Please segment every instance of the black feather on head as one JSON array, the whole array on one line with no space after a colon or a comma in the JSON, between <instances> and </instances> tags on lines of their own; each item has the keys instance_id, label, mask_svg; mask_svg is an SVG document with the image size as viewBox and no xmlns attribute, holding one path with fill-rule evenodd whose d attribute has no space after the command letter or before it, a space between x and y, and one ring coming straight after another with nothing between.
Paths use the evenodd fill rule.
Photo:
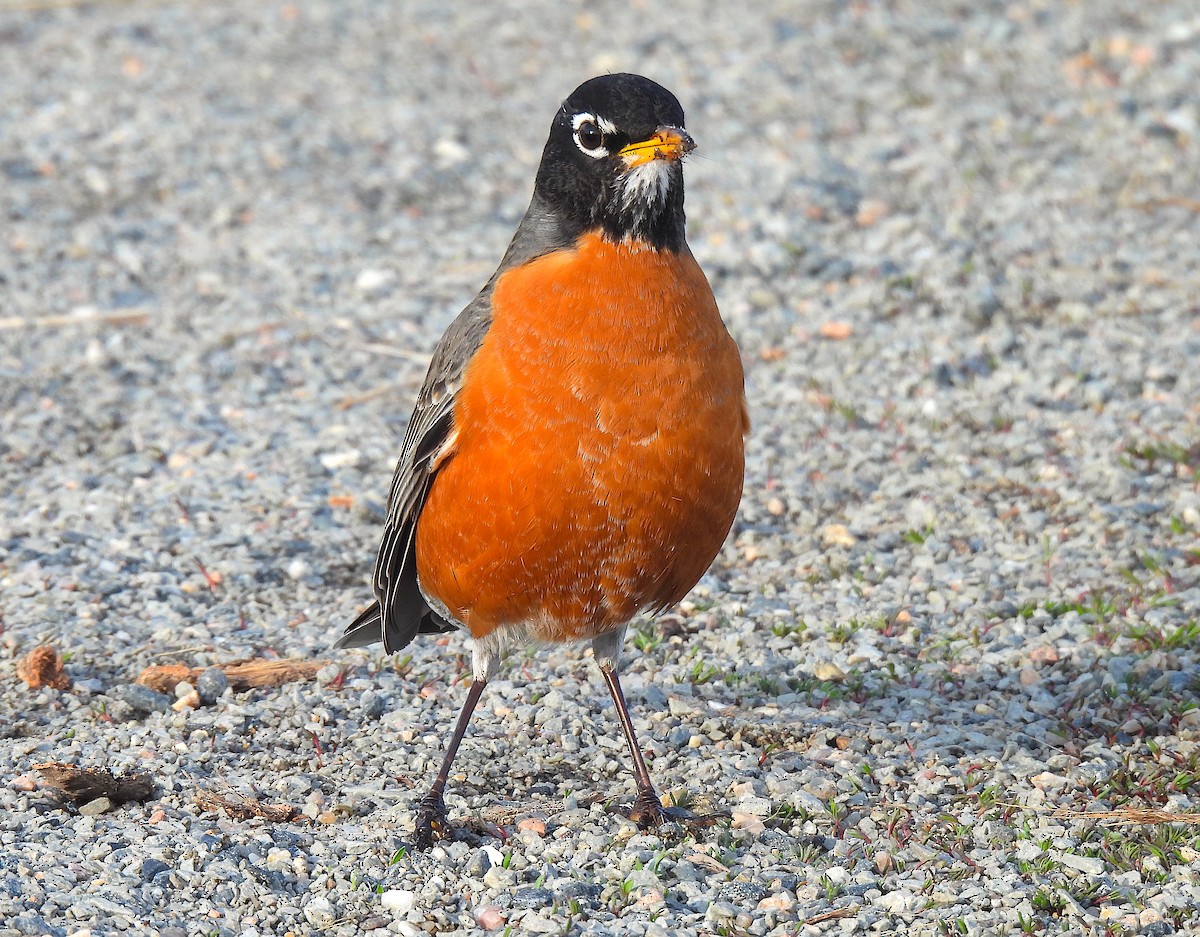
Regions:
<instances>
[{"instance_id":1,"label":"black feather on head","mask_svg":"<svg viewBox=\"0 0 1200 937\"><path fill-rule=\"evenodd\" d=\"M567 98L554 118L535 181L535 199L556 216L561 229L574 235L599 228L605 237L616 242L639 241L658 249L680 250L684 243L684 190L681 160L695 146L684 130L684 113L676 97L661 85L641 76L623 73L597 77L583 83Z\"/></svg>"}]
</instances>

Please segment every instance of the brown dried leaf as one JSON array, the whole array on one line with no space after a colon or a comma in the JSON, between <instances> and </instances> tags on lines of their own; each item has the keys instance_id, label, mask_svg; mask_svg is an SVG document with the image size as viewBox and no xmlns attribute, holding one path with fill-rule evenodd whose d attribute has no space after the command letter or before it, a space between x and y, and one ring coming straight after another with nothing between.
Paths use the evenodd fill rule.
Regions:
<instances>
[{"instance_id":1,"label":"brown dried leaf","mask_svg":"<svg viewBox=\"0 0 1200 937\"><path fill-rule=\"evenodd\" d=\"M50 645L40 645L32 650L18 663L17 674L31 689L50 687L60 690L68 690L71 686L71 680L64 670L62 659L54 647Z\"/></svg>"},{"instance_id":2,"label":"brown dried leaf","mask_svg":"<svg viewBox=\"0 0 1200 937\"><path fill-rule=\"evenodd\" d=\"M101 797L107 797L115 803L149 800L154 790L154 781L149 772L127 772L118 776L105 768L83 768L63 762L48 762L34 765L45 783L77 804L84 804Z\"/></svg>"}]
</instances>

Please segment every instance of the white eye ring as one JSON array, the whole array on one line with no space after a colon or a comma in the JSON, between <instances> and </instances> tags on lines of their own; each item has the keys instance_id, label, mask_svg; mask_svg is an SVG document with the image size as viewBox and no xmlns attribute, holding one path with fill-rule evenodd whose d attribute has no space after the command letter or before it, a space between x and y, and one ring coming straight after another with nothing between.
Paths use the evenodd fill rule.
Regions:
<instances>
[{"instance_id":1,"label":"white eye ring","mask_svg":"<svg viewBox=\"0 0 1200 937\"><path fill-rule=\"evenodd\" d=\"M606 134L610 135L616 133L616 128L611 121L587 112L583 112L574 115L572 121L574 142L581 151L590 157L598 159L609 155L609 150L603 145L603 138ZM585 135L590 137L594 134L599 135L600 140L589 146L584 140Z\"/></svg>"}]
</instances>

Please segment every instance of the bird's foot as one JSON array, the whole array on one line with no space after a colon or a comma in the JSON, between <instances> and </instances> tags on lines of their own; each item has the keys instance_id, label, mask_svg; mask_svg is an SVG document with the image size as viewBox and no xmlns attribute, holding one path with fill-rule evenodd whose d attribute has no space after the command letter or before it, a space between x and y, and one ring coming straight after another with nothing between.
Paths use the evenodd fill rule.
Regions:
<instances>
[{"instance_id":1,"label":"bird's foot","mask_svg":"<svg viewBox=\"0 0 1200 937\"><path fill-rule=\"evenodd\" d=\"M618 812L633 822L642 830L654 829L669 823L678 824L693 829L703 829L714 825L722 818L722 814L697 814L682 808L673 806L665 807L653 789L640 792L631 806L627 808L618 808Z\"/></svg>"},{"instance_id":2,"label":"bird's foot","mask_svg":"<svg viewBox=\"0 0 1200 937\"><path fill-rule=\"evenodd\" d=\"M415 849L421 850L429 848L436 842L451 835L453 831L448 821L445 804L440 793L430 792L419 803L414 815L414 828L413 845Z\"/></svg>"}]
</instances>

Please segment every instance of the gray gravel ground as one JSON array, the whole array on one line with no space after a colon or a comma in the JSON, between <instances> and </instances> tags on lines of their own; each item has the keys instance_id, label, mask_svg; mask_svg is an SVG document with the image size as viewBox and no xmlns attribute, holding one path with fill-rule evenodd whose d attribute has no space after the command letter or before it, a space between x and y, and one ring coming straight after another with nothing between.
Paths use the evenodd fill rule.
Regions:
<instances>
[{"instance_id":1,"label":"gray gravel ground","mask_svg":"<svg viewBox=\"0 0 1200 937\"><path fill-rule=\"evenodd\" d=\"M1054 2L410 3L16 3L0 18L0 935L141 933L242 935L478 932L637 934L1167 934L1200 930L1200 839L1192 781L1200 775L1200 315L1200 15L1191 0ZM414 644L410 658L328 650L347 618L363 605L386 486L425 358L441 331L492 270L524 208L552 109L584 77L615 68L643 71L679 93L702 149L688 167L691 240L745 355L754 424L743 513L719 562L681 609L631 636L626 681L653 772L664 789L732 816L707 834L643 835L605 808L634 790L612 710L592 662L577 648L532 652L487 690L447 800L469 837L418 856L404 853L412 800L434 768L467 671L460 637ZM318 678L179 707L129 688L143 666L174 662L203 666L249 656L333 660ZM160 794L148 803L64 811L41 785L33 765L52 760L153 772ZM28 690L16 661L42 641L65 652L72 690ZM231 818L196 805L202 792L244 795L303 811L294 822Z\"/></svg>"}]
</instances>

